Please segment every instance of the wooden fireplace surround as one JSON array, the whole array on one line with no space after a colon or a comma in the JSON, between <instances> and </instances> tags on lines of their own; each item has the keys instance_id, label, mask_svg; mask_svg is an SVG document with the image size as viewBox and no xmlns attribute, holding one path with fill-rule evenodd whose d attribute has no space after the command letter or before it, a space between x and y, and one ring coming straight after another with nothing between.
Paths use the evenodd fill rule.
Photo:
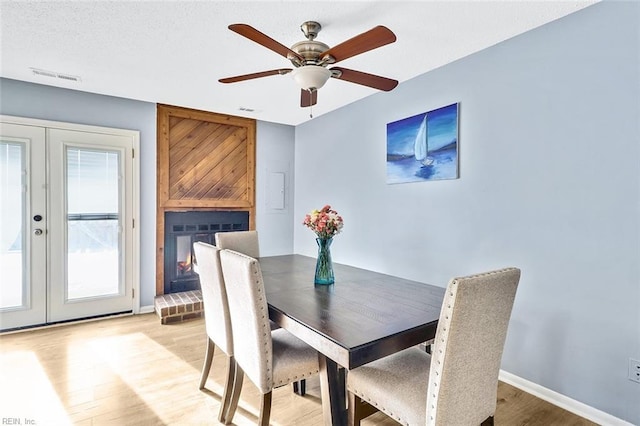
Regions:
<instances>
[{"instance_id":1,"label":"wooden fireplace surround","mask_svg":"<svg viewBox=\"0 0 640 426\"><path fill-rule=\"evenodd\" d=\"M165 211L196 211L200 210L249 211L249 229L255 229L255 167L256 125L255 120L166 105L158 104L157 109L157 186L156 295L162 295L164 291L164 223Z\"/></svg>"}]
</instances>

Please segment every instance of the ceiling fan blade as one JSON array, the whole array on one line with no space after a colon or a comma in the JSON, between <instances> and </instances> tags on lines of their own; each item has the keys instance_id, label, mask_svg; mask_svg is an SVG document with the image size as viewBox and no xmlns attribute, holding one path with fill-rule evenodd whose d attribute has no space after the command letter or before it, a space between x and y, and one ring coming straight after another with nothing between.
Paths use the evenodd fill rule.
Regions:
<instances>
[{"instance_id":1,"label":"ceiling fan blade","mask_svg":"<svg viewBox=\"0 0 640 426\"><path fill-rule=\"evenodd\" d=\"M228 28L233 31L267 48L287 58L293 57L304 62L304 58L287 47L256 29L246 24L231 24Z\"/></svg>"},{"instance_id":2,"label":"ceiling fan blade","mask_svg":"<svg viewBox=\"0 0 640 426\"><path fill-rule=\"evenodd\" d=\"M396 35L390 30L383 26L377 26L372 29L354 37L342 43L335 46L324 52L322 58L324 59L330 56L337 62L371 50L394 42L396 41Z\"/></svg>"},{"instance_id":3,"label":"ceiling fan blade","mask_svg":"<svg viewBox=\"0 0 640 426\"><path fill-rule=\"evenodd\" d=\"M276 69L272 70L254 73L243 75L225 78L219 79L219 82L224 83L231 83L243 81L258 78L265 77L273 75L283 75L291 72L293 69Z\"/></svg>"},{"instance_id":4,"label":"ceiling fan blade","mask_svg":"<svg viewBox=\"0 0 640 426\"><path fill-rule=\"evenodd\" d=\"M335 70L340 71L340 75L333 78L335 78L362 85L385 91L389 91L393 89L398 85L398 81L391 79L359 71L352 70L339 67L332 67L331 71Z\"/></svg>"},{"instance_id":5,"label":"ceiling fan blade","mask_svg":"<svg viewBox=\"0 0 640 426\"><path fill-rule=\"evenodd\" d=\"M308 91L310 90L301 89L301 107L308 107L316 104L317 102L317 95L318 91L316 90Z\"/></svg>"}]
</instances>

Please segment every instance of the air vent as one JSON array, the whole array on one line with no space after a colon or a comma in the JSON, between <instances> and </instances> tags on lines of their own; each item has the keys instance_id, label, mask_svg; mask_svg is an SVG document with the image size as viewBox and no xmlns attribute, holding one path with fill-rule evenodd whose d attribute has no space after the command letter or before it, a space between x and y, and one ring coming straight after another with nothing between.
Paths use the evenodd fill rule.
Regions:
<instances>
[{"instance_id":1,"label":"air vent","mask_svg":"<svg viewBox=\"0 0 640 426\"><path fill-rule=\"evenodd\" d=\"M81 78L79 76L75 76L56 72L52 71L34 68L30 68L34 75L47 77L56 78L69 81L77 82L81 82Z\"/></svg>"},{"instance_id":2,"label":"air vent","mask_svg":"<svg viewBox=\"0 0 640 426\"><path fill-rule=\"evenodd\" d=\"M34 69L32 67L32 70L33 74L41 76L52 77L56 78L57 76L57 74L55 73L42 70Z\"/></svg>"}]
</instances>

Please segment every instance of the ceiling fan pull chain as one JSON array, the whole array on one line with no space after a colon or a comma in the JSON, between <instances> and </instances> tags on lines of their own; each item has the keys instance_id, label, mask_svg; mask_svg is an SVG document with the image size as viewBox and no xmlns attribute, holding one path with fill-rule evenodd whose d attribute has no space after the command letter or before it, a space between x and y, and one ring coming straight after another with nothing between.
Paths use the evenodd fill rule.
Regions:
<instances>
[{"instance_id":1,"label":"ceiling fan pull chain","mask_svg":"<svg viewBox=\"0 0 640 426\"><path fill-rule=\"evenodd\" d=\"M313 118L313 102L310 102L310 118ZM308 89L309 91L310 98L312 99L313 93L312 89Z\"/></svg>"}]
</instances>

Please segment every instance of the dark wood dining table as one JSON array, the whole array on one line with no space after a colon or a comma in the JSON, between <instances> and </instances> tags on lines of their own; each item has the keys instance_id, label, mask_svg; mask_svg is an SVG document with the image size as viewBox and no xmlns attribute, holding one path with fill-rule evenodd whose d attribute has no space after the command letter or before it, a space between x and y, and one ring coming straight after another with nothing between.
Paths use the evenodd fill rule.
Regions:
<instances>
[{"instance_id":1,"label":"dark wood dining table","mask_svg":"<svg viewBox=\"0 0 640 426\"><path fill-rule=\"evenodd\" d=\"M324 421L326 425L345 425L347 420L345 386L345 370L349 370L434 338L445 288L400 278L359 268L334 263L335 283L331 285L314 285L315 258L299 255L285 255L259 258L264 280L270 319L317 350L320 368L320 382Z\"/></svg>"}]
</instances>

